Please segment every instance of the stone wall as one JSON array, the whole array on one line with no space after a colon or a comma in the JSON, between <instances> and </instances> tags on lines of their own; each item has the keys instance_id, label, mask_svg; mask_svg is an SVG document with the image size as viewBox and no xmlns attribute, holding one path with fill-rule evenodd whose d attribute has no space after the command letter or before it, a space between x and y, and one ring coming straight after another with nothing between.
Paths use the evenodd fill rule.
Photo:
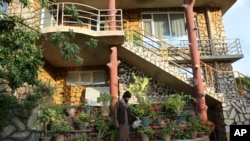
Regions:
<instances>
[{"instance_id":1,"label":"stone wall","mask_svg":"<svg viewBox=\"0 0 250 141\"><path fill-rule=\"evenodd\" d=\"M228 140L229 140L230 126L231 125L249 125L250 123L250 99L246 99L246 97L242 97L239 93L239 91L237 94L237 89L235 89L234 75L231 63L216 63L216 69L218 70L225 71L229 71L224 73L223 73L217 78L220 83L220 87L219 85L220 90L224 96L225 100L222 104L222 111L224 112L220 113L218 110L218 119L223 120L222 124L220 126L221 131L225 128L224 130L226 131Z\"/></svg>"},{"instance_id":2,"label":"stone wall","mask_svg":"<svg viewBox=\"0 0 250 141\"><path fill-rule=\"evenodd\" d=\"M224 26L222 19L222 15L221 10L217 9L213 10L214 9L211 9L206 12L205 10L203 11L199 11L197 14L196 18L198 29L198 35L200 40L198 44L201 56L208 56L212 55L214 56L223 55L227 54L227 46L225 33Z\"/></svg>"}]
</instances>

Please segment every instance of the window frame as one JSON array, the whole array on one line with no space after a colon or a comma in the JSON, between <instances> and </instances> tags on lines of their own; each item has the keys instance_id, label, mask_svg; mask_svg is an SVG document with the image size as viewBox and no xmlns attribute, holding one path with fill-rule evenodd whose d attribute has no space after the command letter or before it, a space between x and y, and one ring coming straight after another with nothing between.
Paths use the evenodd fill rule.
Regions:
<instances>
[{"instance_id":1,"label":"window frame","mask_svg":"<svg viewBox=\"0 0 250 141\"><path fill-rule=\"evenodd\" d=\"M184 24L186 23L185 14L184 12L142 12L141 15L142 27L144 30L144 21L151 21L151 26L152 32L151 34L155 36L158 36L155 34L155 30L154 26L155 28L154 16L152 15L159 14L167 14L168 18L168 23L170 35L170 38L166 40L170 40L174 39L173 35L172 35L171 20L170 15L173 14L183 14L184 18ZM145 14L149 14L151 15L151 19L143 19L143 15ZM185 29L186 37L189 36L187 35L187 31ZM161 38L163 37L158 37Z\"/></svg>"},{"instance_id":2,"label":"window frame","mask_svg":"<svg viewBox=\"0 0 250 141\"><path fill-rule=\"evenodd\" d=\"M68 71L66 75L66 85L72 86L87 85L101 85L106 84L106 74L105 70L89 70L85 71ZM94 82L94 73L96 72L103 72L103 81L101 82ZM82 74L84 74L85 73L90 75L90 77L89 81L82 81ZM77 81L70 81L68 77L69 74L73 74L73 75L75 74L77 78Z\"/></svg>"}]
</instances>

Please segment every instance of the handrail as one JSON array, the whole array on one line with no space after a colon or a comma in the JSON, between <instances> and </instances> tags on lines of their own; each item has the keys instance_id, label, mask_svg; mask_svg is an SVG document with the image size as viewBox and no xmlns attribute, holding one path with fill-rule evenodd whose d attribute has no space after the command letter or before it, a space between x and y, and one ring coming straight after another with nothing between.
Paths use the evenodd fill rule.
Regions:
<instances>
[{"instance_id":1,"label":"handrail","mask_svg":"<svg viewBox=\"0 0 250 141\"><path fill-rule=\"evenodd\" d=\"M205 63L201 61L200 62L204 72L202 72L203 80L205 83L205 87L210 87L215 89L214 92L225 93L229 94L233 92L232 90L233 88L236 93L236 97L245 96L244 91L249 89L243 89L243 87L241 81L239 87L236 83L235 78L235 72L238 72L236 71L224 71L218 70ZM186 52L183 48L177 47L171 44L164 40L159 38L144 30L140 28L133 27L132 31L129 26L124 30L127 31L133 32L139 34L140 32L143 36L136 39L141 41L145 48L152 51L156 52L160 50L165 51L165 54L158 54L163 58L168 60L166 61L169 61L174 62L170 60L169 59L169 54L174 53L184 59L191 63L191 61L190 54ZM233 77L233 81L227 85L226 79L224 79L229 77ZM135 38L131 38L128 36L126 36L126 41L129 42L134 42ZM148 40L147 41L147 42L143 44L143 38ZM226 89L226 88L234 86L230 90ZM171 58L179 59L177 57L171 56ZM167 58L163 55L168 54ZM220 80L223 84L218 83ZM238 40L234 41L238 43ZM146 48L145 45L149 45ZM191 65L187 66L191 68Z\"/></svg>"},{"instance_id":2,"label":"handrail","mask_svg":"<svg viewBox=\"0 0 250 141\"><path fill-rule=\"evenodd\" d=\"M125 41L128 46L135 47L135 48L140 46L141 47L143 48L143 51L149 51L155 54L156 55L161 57L161 62L166 62L170 65L179 69L178 73L181 74L182 74L187 77L188 76L192 75L192 72L191 72L184 67L177 63L168 59L168 49L166 48L167 42L158 38L159 37L154 36L148 32L141 29L140 28L132 27L127 26L125 29ZM191 81L188 81L189 84L192 85ZM171 68L170 66L167 68ZM128 25L126 24L125 24L123 25Z\"/></svg>"},{"instance_id":3,"label":"handrail","mask_svg":"<svg viewBox=\"0 0 250 141\"><path fill-rule=\"evenodd\" d=\"M79 3L63 2L60 2L56 3L50 3L48 7L49 8L41 8L35 9L21 8L21 5L18 6L12 9L19 9L18 12L10 11L9 15L17 15L17 14L29 20L29 25L33 27L35 27L39 24L40 28L53 27L60 26L64 26L79 27L88 29L94 31L108 31L112 28L113 29L114 28L119 31L123 31L123 24L122 19L123 19L122 15L122 10L120 9L98 9L94 7L87 5ZM66 6L70 8L75 12L73 16L72 13L65 13L65 8ZM113 26L112 22L116 23L114 27L111 26ZM112 13L117 13L114 15L110 14ZM115 16L117 18L111 18Z\"/></svg>"}]
</instances>

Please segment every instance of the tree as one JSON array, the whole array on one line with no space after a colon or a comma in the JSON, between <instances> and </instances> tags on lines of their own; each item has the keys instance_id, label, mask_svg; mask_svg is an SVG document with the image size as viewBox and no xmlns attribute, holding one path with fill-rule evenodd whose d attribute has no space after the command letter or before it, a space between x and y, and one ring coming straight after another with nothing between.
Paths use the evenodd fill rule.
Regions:
<instances>
[{"instance_id":1,"label":"tree","mask_svg":"<svg viewBox=\"0 0 250 141\"><path fill-rule=\"evenodd\" d=\"M26 23L27 19L24 19L19 16L10 16L0 9L0 78L3 79L8 80L9 86L13 89L20 87L24 82L31 84L36 84L37 77L39 69L44 65L42 50L43 52L43 47L36 44L36 43L39 38L44 35L40 34L38 27L31 27ZM51 37L47 37L48 41L54 43L60 50L62 58L68 60L74 60L79 63L83 63L83 59L79 56L80 50L79 46L73 43L70 43L69 40L74 37L73 31L69 31L69 33L64 33L58 32L51 34ZM91 38L90 41L84 44L89 48L97 46L97 40ZM30 7L31 3L29 0L20 0L20 3L22 3L24 8ZM43 7L48 7L48 0L38 0L39 4ZM2 0L6 3L10 4L13 0Z\"/></svg>"}]
</instances>

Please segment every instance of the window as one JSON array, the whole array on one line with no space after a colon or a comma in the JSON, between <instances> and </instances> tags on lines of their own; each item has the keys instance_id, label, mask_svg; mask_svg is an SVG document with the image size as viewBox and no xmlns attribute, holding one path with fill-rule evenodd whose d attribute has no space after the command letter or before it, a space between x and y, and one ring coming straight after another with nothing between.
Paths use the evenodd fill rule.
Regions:
<instances>
[{"instance_id":1,"label":"window","mask_svg":"<svg viewBox=\"0 0 250 141\"><path fill-rule=\"evenodd\" d=\"M66 84L69 85L96 85L105 84L106 77L105 72L106 71L101 70L95 70L91 71L72 71L67 73L66 80Z\"/></svg>"},{"instance_id":2,"label":"window","mask_svg":"<svg viewBox=\"0 0 250 141\"><path fill-rule=\"evenodd\" d=\"M187 34L185 28L185 18L184 13L143 13L142 15L143 29L155 36L156 36L162 39L175 40L187 40Z\"/></svg>"}]
</instances>

